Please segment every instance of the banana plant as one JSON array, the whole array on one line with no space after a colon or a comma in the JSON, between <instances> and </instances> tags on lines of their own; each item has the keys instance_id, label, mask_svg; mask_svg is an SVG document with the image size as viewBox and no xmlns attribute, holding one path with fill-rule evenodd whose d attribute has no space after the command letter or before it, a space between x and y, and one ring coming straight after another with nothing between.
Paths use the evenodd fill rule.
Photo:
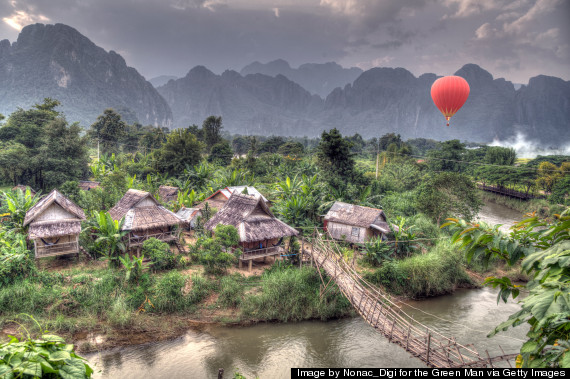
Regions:
<instances>
[{"instance_id":1,"label":"banana plant","mask_svg":"<svg viewBox=\"0 0 570 379\"><path fill-rule=\"evenodd\" d=\"M128 253L123 256L119 256L118 258L120 262L125 270L125 280L130 281L131 279L136 280L141 275L142 271L142 266L144 258L144 255L141 255L141 257L130 257Z\"/></svg>"},{"instance_id":2,"label":"banana plant","mask_svg":"<svg viewBox=\"0 0 570 379\"><path fill-rule=\"evenodd\" d=\"M101 250L104 257L109 260L110 265L114 266L118 266L118 256L119 252L125 252L127 248L122 238L129 232L122 230L124 218L119 221L113 219L108 212L102 211L100 212L93 212L92 216L95 222L92 225L94 233L96 237L95 244L102 249Z\"/></svg>"},{"instance_id":3,"label":"banana plant","mask_svg":"<svg viewBox=\"0 0 570 379\"><path fill-rule=\"evenodd\" d=\"M1 196L2 200L6 203L10 215L12 227L17 230L23 232L27 232L23 225L26 213L38 202L40 198L39 193L33 196L29 188L27 188L25 192L19 189L11 192L3 192Z\"/></svg>"}]
</instances>

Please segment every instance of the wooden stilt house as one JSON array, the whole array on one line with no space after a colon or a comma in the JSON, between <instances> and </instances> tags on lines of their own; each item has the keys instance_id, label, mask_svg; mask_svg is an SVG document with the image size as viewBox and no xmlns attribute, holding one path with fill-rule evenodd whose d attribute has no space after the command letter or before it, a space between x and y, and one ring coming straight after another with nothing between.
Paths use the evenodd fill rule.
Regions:
<instances>
[{"instance_id":1,"label":"wooden stilt house","mask_svg":"<svg viewBox=\"0 0 570 379\"><path fill-rule=\"evenodd\" d=\"M24 226L29 226L28 238L34 241L34 249L36 258L66 254L79 253L79 235L81 231L81 221L86 219L84 212L80 207L54 189L53 191L43 198L26 213L24 222Z\"/></svg>"},{"instance_id":2,"label":"wooden stilt house","mask_svg":"<svg viewBox=\"0 0 570 379\"><path fill-rule=\"evenodd\" d=\"M178 242L178 226L184 222L172 212L165 208L148 192L133 189L129 189L127 192L115 206L109 210L109 213L114 220L121 220L124 216L125 220L122 230L130 232L127 235L127 245L129 249L141 247L143 242L150 238L155 238L165 242Z\"/></svg>"},{"instance_id":3,"label":"wooden stilt house","mask_svg":"<svg viewBox=\"0 0 570 379\"><path fill-rule=\"evenodd\" d=\"M378 237L385 239L386 235L390 233L390 227L387 222L386 217L383 210L340 202L335 202L324 218L324 228L332 238L354 243L363 243L372 238Z\"/></svg>"},{"instance_id":4,"label":"wooden stilt house","mask_svg":"<svg viewBox=\"0 0 570 379\"><path fill-rule=\"evenodd\" d=\"M283 242L284 238L298 235L298 231L276 218L267 205L261 196L253 196L233 192L225 204L204 226L208 230L214 230L217 224L230 225L235 226L238 231L239 237L239 243L243 253L239 260L239 264L241 268L243 262L248 261L250 271L253 259L279 255L284 251L283 246Z\"/></svg>"}]
</instances>

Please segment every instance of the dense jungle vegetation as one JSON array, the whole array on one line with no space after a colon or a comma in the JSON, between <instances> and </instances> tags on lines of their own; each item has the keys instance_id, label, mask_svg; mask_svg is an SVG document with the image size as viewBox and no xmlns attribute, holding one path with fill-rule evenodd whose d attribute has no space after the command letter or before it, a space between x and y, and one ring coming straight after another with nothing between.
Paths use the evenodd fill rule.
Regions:
<instances>
[{"instance_id":1,"label":"dense jungle vegetation","mask_svg":"<svg viewBox=\"0 0 570 379\"><path fill-rule=\"evenodd\" d=\"M202 227L215 208L205 214L196 227L186 255L176 254L165 243L151 239L143 245L143 256L150 259L150 266L127 254L120 223L106 213L130 187L147 191L156 196L161 184L180 188L177 200L164 205L173 211L198 204L217 190L229 186L252 185L271 201L275 215L307 236L322 225L322 217L336 201L383 209L393 228L388 241L373 240L357 248L341 241L342 253L362 270L366 278L396 295L419 298L449 293L459 286L474 285L467 271L491 273L512 267L532 280L527 286L542 305L556 306L554 318L547 309L538 318L529 295L521 312L507 326L530 322L529 342L522 349L525 365L568 365L568 276L568 218L562 214L569 204L570 180L570 156L542 156L520 165L513 149L468 143L454 140L442 142L426 139L403 140L393 132L367 141L359 135L343 136L335 129L323 132L320 139L230 135L224 133L221 117L210 116L199 126L171 130L125 123L117 112L108 108L86 131L76 123L70 124L57 109L59 101L47 99L28 110L17 110L0 124L0 182L4 186L0 206L0 326L8 325L19 313L31 314L49 329L70 334L79 330L122 329L145 330L155 315L198 315L203 307L220 307L234 311L217 317L217 321L326 319L352 315L350 304L337 290L329 291L323 300L319 296L320 275L311 267L298 268L296 255L257 276L247 277L230 271L237 259L230 247L237 244L237 233L234 227L218 227L214 237ZM26 211L54 187L84 209L88 217L79 240L85 251L105 264L82 263L65 270L45 269L35 261L23 222ZM471 223L482 206L482 196L493 197L478 190L477 183L513 189L543 198L529 201L507 200L507 205L533 214L508 236L483 223ZM518 291L508 276L488 282L503 289L500 295L504 300ZM81 192L79 180L99 181L101 187ZM558 254L555 262L540 260L536 256L553 250ZM9 190L16 184L28 185L40 194ZM298 242L293 239L288 247L293 254L299 249ZM215 303L203 303L214 295Z\"/></svg>"}]
</instances>

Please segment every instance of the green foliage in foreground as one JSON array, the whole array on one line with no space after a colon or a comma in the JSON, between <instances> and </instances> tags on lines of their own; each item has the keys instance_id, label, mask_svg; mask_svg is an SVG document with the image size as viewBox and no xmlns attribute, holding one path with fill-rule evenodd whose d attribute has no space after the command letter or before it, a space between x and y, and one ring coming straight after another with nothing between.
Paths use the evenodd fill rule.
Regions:
<instances>
[{"instance_id":1,"label":"green foliage in foreground","mask_svg":"<svg viewBox=\"0 0 570 379\"><path fill-rule=\"evenodd\" d=\"M8 379L17 378L36 378L40 377L49 378L79 379L92 377L93 369L85 361L85 359L75 354L73 345L65 343L65 339L44 331L38 338L33 338L29 335L24 339L20 340L14 336L10 336L10 341L6 343L0 343L0 377Z\"/></svg>"},{"instance_id":2,"label":"green foliage in foreground","mask_svg":"<svg viewBox=\"0 0 570 379\"><path fill-rule=\"evenodd\" d=\"M481 256L488 260L492 257L500 259L511 265L521 262L523 271L533 278L524 287L529 291L529 295L521 301L522 309L510 316L508 320L497 326L489 337L509 328L526 323L531 327L527 334L528 340L521 347L522 367L570 367L570 211L566 210L553 224L532 216L515 225L512 232L507 235L498 231L497 227L490 227L484 223L472 224L456 219L449 219L447 224L457 230L453 239L465 249L468 259L475 259ZM513 285L508 278L496 278L490 277L485 282L501 289L497 301L506 301L510 296L516 299L522 286Z\"/></svg>"},{"instance_id":3,"label":"green foliage in foreground","mask_svg":"<svg viewBox=\"0 0 570 379\"><path fill-rule=\"evenodd\" d=\"M366 279L373 283L384 286L389 292L404 295L413 298L421 298L440 295L453 292L460 284L472 284L463 268L461 255L457 254L450 243L446 241L441 241L426 254L419 254L401 260L387 261L379 268L372 272L365 275Z\"/></svg>"}]
</instances>

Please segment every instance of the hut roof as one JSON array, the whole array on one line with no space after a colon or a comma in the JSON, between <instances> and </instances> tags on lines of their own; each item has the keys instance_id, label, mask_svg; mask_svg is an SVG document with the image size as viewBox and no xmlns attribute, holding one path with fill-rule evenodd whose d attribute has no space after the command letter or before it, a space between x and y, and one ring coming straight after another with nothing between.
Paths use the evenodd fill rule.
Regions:
<instances>
[{"instance_id":1,"label":"hut roof","mask_svg":"<svg viewBox=\"0 0 570 379\"><path fill-rule=\"evenodd\" d=\"M297 235L299 233L293 228L277 219L269 209L263 198L233 192L229 199L221 209L205 224L205 228L209 230L213 230L217 224L232 225L237 228L240 238L240 242L249 242L267 240L289 236Z\"/></svg>"},{"instance_id":2,"label":"hut roof","mask_svg":"<svg viewBox=\"0 0 570 379\"><path fill-rule=\"evenodd\" d=\"M246 191L248 195L256 197L261 197L266 203L270 203L255 187L249 186L236 186L232 187L226 187L215 192L207 198L201 203L196 206L199 209L203 209L205 204L208 203L211 208L221 209L233 193L243 194L244 190L247 189Z\"/></svg>"},{"instance_id":3,"label":"hut roof","mask_svg":"<svg viewBox=\"0 0 570 379\"><path fill-rule=\"evenodd\" d=\"M18 189L23 191L25 193L28 188L29 188L30 192L31 192L32 196L36 194L36 190L35 192L30 186L27 186L20 184L17 185L12 188L13 191L19 190Z\"/></svg>"},{"instance_id":4,"label":"hut roof","mask_svg":"<svg viewBox=\"0 0 570 379\"><path fill-rule=\"evenodd\" d=\"M366 228L372 227L386 233L390 231L384 212L380 209L378 209L350 204L342 202L335 202L326 215L324 220L329 221Z\"/></svg>"},{"instance_id":5,"label":"hut roof","mask_svg":"<svg viewBox=\"0 0 570 379\"><path fill-rule=\"evenodd\" d=\"M24 221L24 226L29 224L46 210L51 204L55 202L65 210L75 216L80 220L85 220L86 218L83 210L78 206L55 189L51 192L32 207L27 211ZM59 222L62 220L57 220L55 222Z\"/></svg>"},{"instance_id":6,"label":"hut roof","mask_svg":"<svg viewBox=\"0 0 570 379\"><path fill-rule=\"evenodd\" d=\"M87 191L91 190L92 189L99 188L101 183L97 181L79 181L78 187L79 185L80 190Z\"/></svg>"},{"instance_id":7,"label":"hut roof","mask_svg":"<svg viewBox=\"0 0 570 379\"><path fill-rule=\"evenodd\" d=\"M114 220L119 220L125 217L125 221L121 230L126 230L139 231L176 225L180 224L183 221L173 213L162 206L157 201L150 193L134 189L129 189L125 195L119 201L114 207L109 210L109 213ZM153 205L136 206L147 198L152 200Z\"/></svg>"},{"instance_id":8,"label":"hut roof","mask_svg":"<svg viewBox=\"0 0 570 379\"><path fill-rule=\"evenodd\" d=\"M192 220L196 214L200 211L198 208L190 208L182 207L176 214L181 220L188 221Z\"/></svg>"},{"instance_id":9,"label":"hut roof","mask_svg":"<svg viewBox=\"0 0 570 379\"><path fill-rule=\"evenodd\" d=\"M130 209L134 207L143 200L147 198L152 199L157 206L159 205L158 201L148 192L143 191L134 189L129 189L126 193L117 203L114 207L109 210L109 213L113 219L118 220L125 216Z\"/></svg>"},{"instance_id":10,"label":"hut roof","mask_svg":"<svg viewBox=\"0 0 570 379\"><path fill-rule=\"evenodd\" d=\"M135 207L130 209L125 216L125 221L121 230L141 231L172 226L181 224L183 221L175 214L162 206L157 205L153 206Z\"/></svg>"},{"instance_id":11,"label":"hut roof","mask_svg":"<svg viewBox=\"0 0 570 379\"><path fill-rule=\"evenodd\" d=\"M31 224L29 230L29 239L47 238L58 237L69 235L76 235L81 233L81 221L76 219L64 219L62 220L39 221Z\"/></svg>"},{"instance_id":12,"label":"hut roof","mask_svg":"<svg viewBox=\"0 0 570 379\"><path fill-rule=\"evenodd\" d=\"M159 197L164 201L168 201L168 199L173 197L177 197L177 196L179 189L178 187L161 185L159 188Z\"/></svg>"}]
</instances>

